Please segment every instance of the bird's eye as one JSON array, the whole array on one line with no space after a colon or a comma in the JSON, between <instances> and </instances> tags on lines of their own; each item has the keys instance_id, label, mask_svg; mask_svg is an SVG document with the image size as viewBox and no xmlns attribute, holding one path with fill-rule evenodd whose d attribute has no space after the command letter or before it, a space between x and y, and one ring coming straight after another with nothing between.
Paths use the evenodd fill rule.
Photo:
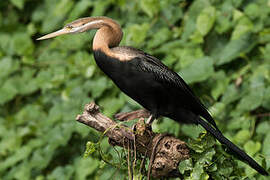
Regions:
<instances>
[{"instance_id":1,"label":"bird's eye","mask_svg":"<svg viewBox=\"0 0 270 180\"><path fill-rule=\"evenodd\" d=\"M70 25L68 25L64 28L71 29L74 27Z\"/></svg>"}]
</instances>

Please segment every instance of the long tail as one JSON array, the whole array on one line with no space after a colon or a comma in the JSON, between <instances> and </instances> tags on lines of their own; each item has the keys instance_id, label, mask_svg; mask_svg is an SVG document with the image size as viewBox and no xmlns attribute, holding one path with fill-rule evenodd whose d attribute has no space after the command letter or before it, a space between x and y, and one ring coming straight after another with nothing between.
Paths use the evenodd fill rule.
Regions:
<instances>
[{"instance_id":1,"label":"long tail","mask_svg":"<svg viewBox=\"0 0 270 180\"><path fill-rule=\"evenodd\" d=\"M262 167L254 160L242 150L239 148L224 136L223 135L220 131L215 129L205 121L203 119L199 118L196 119L198 119L198 123L201 125L217 139L217 140L223 144L225 144L229 149L235 153L243 160L247 162L250 166L261 174L267 176L269 175L267 171Z\"/></svg>"}]
</instances>

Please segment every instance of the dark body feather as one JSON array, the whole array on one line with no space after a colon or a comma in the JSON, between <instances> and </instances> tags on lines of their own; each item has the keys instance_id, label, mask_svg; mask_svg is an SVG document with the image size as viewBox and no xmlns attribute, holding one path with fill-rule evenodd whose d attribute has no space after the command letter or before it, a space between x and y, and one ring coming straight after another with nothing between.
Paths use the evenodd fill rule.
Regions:
<instances>
[{"instance_id":1,"label":"dark body feather","mask_svg":"<svg viewBox=\"0 0 270 180\"><path fill-rule=\"evenodd\" d=\"M157 59L138 50L128 47L120 47L123 48L127 48L135 52L138 56L128 61L120 61L114 58L107 56L100 51L95 51L94 54L97 64L107 76L109 76L121 90L148 110L157 117L160 116L164 116L186 123L196 123L196 119L197 115L200 115L207 119L212 125L216 127L216 124L205 108L187 85L178 74L169 69Z\"/></svg>"},{"instance_id":2,"label":"dark body feather","mask_svg":"<svg viewBox=\"0 0 270 180\"><path fill-rule=\"evenodd\" d=\"M252 167L262 174L265 175L269 175L265 170L243 151L222 135L215 122L207 110L180 76L163 64L160 60L141 51L130 47L117 47L110 49L113 51L127 53L131 55L135 55L134 57L126 61L121 61L115 58L108 56L100 50L94 51L94 56L97 64L100 68L123 92L143 106L145 108L151 112L154 117L163 116L168 117L174 120L182 123L197 124L201 125L217 139L224 144L240 158L248 163ZM205 121L199 117L203 117L206 121Z\"/></svg>"}]
</instances>

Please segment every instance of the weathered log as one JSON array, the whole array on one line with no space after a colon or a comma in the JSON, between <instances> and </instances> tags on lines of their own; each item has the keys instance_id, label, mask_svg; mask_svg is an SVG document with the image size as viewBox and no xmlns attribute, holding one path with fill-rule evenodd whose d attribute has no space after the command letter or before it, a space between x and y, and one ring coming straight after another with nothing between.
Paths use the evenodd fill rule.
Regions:
<instances>
[{"instance_id":1,"label":"weathered log","mask_svg":"<svg viewBox=\"0 0 270 180\"><path fill-rule=\"evenodd\" d=\"M154 133L151 128L144 123L144 118L140 118L133 128L128 127L122 124L117 123L99 112L99 106L93 102L85 105L84 111L82 115L78 115L76 119L77 121L93 128L105 134L109 139L109 143L114 146L117 145L140 153L150 158L148 173L148 179L150 175L156 178L165 177L175 177L180 175L178 171L178 166L179 162L188 158L189 158L189 150L186 143L168 134L164 134ZM132 117L138 117L141 115L136 114L136 112L141 113L144 111L137 111L132 113ZM129 113L127 117L131 117ZM145 117L145 113L141 116ZM120 118L125 116L120 115Z\"/></svg>"}]
</instances>

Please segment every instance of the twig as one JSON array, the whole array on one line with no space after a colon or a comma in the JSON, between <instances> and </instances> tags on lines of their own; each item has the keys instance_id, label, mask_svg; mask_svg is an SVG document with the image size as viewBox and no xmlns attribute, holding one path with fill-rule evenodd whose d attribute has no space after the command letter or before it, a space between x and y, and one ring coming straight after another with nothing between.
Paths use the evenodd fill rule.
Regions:
<instances>
[{"instance_id":1,"label":"twig","mask_svg":"<svg viewBox=\"0 0 270 180\"><path fill-rule=\"evenodd\" d=\"M128 145L127 149L128 147L128 154L127 152L128 159L127 157L128 168L129 180L132 180L133 178L133 174L132 176L130 165L131 167L130 162L130 149L129 140L127 145Z\"/></svg>"},{"instance_id":2,"label":"twig","mask_svg":"<svg viewBox=\"0 0 270 180\"><path fill-rule=\"evenodd\" d=\"M269 117L270 116L270 112L266 113L255 114L254 116L259 117Z\"/></svg>"}]
</instances>

